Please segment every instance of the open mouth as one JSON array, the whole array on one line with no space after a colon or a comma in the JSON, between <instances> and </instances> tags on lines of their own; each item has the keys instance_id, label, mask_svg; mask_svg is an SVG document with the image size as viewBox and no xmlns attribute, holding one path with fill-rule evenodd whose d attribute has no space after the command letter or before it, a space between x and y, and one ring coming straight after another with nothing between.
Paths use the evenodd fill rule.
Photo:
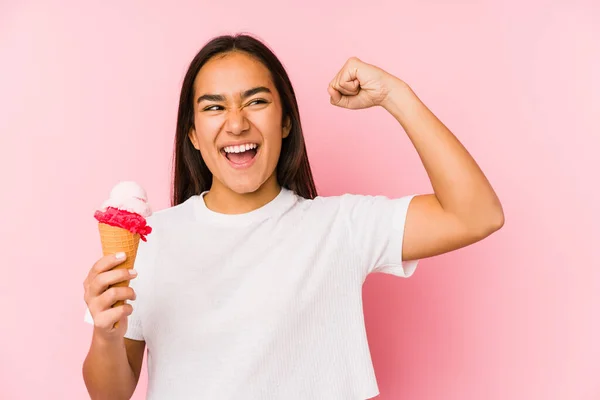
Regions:
<instances>
[{"instance_id":1,"label":"open mouth","mask_svg":"<svg viewBox=\"0 0 600 400\"><path fill-rule=\"evenodd\" d=\"M240 145L227 146L221 149L221 152L224 156L230 163L233 167L240 168L247 167L251 165L255 159L259 149L259 145L255 143L248 143Z\"/></svg>"}]
</instances>

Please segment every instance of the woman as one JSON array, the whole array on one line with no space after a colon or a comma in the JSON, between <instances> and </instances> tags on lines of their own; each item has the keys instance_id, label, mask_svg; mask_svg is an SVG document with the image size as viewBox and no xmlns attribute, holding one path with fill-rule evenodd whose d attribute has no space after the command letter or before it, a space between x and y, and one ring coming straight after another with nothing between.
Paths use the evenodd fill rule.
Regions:
<instances>
[{"instance_id":1,"label":"woman","mask_svg":"<svg viewBox=\"0 0 600 400\"><path fill-rule=\"evenodd\" d=\"M485 238L503 225L503 212L499 200L479 167L448 129L424 106L405 82L354 57L348 60L327 87L333 105L351 109L382 106L397 119L418 151L436 193L391 199L381 196L346 195L331 197L317 196L308 160L295 95L287 74L275 55L263 44L250 36L216 37L195 56L184 79L180 100L175 145L175 163L172 207L155 213L148 221L154 230L147 243L141 243L136 262L137 277L113 268L124 260L121 255L103 257L96 262L85 281L85 297L94 325L92 343L82 371L91 398L129 399L137 386L146 344L148 349L148 399L368 399L378 394L365 332L361 294L365 277L372 272L384 272L407 278L413 273L419 260L463 247ZM131 279L130 287L108 288L113 284ZM129 300L129 304L110 308L118 300Z\"/></svg>"}]
</instances>

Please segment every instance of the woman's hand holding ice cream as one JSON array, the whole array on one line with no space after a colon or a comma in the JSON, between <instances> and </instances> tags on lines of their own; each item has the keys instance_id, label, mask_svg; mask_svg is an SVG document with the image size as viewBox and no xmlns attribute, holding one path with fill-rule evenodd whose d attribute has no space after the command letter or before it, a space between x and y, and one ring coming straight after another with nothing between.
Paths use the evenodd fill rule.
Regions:
<instances>
[{"instance_id":1,"label":"woman's hand holding ice cream","mask_svg":"<svg viewBox=\"0 0 600 400\"><path fill-rule=\"evenodd\" d=\"M121 255L107 255L99 259L90 270L84 282L84 299L93 318L95 328L94 333L105 340L123 338L127 328L127 318L133 311L132 305L124 303L125 300L135 300L136 295L133 289L127 286L112 286L133 279L138 275L133 269L122 269L114 268L124 262L125 258L117 258ZM116 302L121 302L119 306L113 307Z\"/></svg>"}]
</instances>

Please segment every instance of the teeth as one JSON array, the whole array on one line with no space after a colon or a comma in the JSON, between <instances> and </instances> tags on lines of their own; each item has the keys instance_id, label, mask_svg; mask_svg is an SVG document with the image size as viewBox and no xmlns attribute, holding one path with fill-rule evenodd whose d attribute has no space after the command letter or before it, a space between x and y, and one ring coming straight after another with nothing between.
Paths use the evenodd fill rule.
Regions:
<instances>
[{"instance_id":1,"label":"teeth","mask_svg":"<svg viewBox=\"0 0 600 400\"><path fill-rule=\"evenodd\" d=\"M228 146L223 149L226 153L239 153L244 152L248 150L257 148L257 144L251 143L253 144L248 144L233 146Z\"/></svg>"}]
</instances>

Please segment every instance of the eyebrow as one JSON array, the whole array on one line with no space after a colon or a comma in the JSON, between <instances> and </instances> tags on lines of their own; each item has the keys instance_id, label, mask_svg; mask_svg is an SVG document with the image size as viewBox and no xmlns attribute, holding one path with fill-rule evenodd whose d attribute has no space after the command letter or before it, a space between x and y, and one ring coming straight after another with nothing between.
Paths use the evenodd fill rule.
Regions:
<instances>
[{"instance_id":1,"label":"eyebrow","mask_svg":"<svg viewBox=\"0 0 600 400\"><path fill-rule=\"evenodd\" d=\"M260 86L244 91L241 95L242 99L245 99L259 93L271 93L271 90L264 86ZM204 94L197 99L197 103L204 101L225 102L225 96L221 94Z\"/></svg>"}]
</instances>

